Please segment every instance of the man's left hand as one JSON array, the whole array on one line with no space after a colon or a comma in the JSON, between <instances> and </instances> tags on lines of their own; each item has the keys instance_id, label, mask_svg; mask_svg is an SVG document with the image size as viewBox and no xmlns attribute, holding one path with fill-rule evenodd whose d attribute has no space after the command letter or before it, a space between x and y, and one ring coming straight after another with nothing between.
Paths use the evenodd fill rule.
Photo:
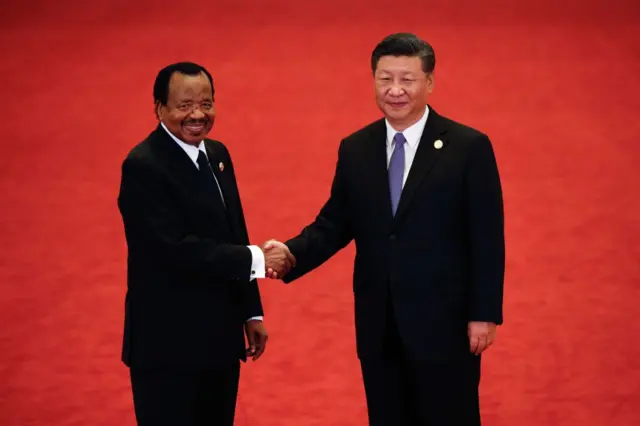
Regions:
<instances>
[{"instance_id":1,"label":"man's left hand","mask_svg":"<svg viewBox=\"0 0 640 426\"><path fill-rule=\"evenodd\" d=\"M479 355L494 343L496 335L496 324L488 322L483 322L473 321L468 323L468 334L470 345L470 351L475 354Z\"/></svg>"},{"instance_id":2,"label":"man's left hand","mask_svg":"<svg viewBox=\"0 0 640 426\"><path fill-rule=\"evenodd\" d=\"M249 320L245 325L245 331L249 345L246 352L248 357L252 357L253 361L256 361L265 351L268 334L261 320Z\"/></svg>"}]
</instances>

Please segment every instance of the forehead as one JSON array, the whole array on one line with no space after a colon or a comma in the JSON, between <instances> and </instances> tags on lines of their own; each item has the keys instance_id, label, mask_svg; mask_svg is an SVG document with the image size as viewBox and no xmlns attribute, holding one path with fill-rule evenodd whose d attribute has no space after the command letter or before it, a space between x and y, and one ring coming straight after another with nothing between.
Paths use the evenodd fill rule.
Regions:
<instances>
[{"instance_id":1,"label":"forehead","mask_svg":"<svg viewBox=\"0 0 640 426\"><path fill-rule=\"evenodd\" d=\"M176 97L174 96L183 97L212 97L212 88L211 83L206 75L203 73L196 75L187 75L176 72L171 77L169 84L169 97Z\"/></svg>"},{"instance_id":2,"label":"forehead","mask_svg":"<svg viewBox=\"0 0 640 426\"><path fill-rule=\"evenodd\" d=\"M420 58L416 56L412 57L406 56L382 56L378 62L376 69L377 72L381 72L394 73L398 72L413 73L419 73L423 72L422 67L422 62Z\"/></svg>"}]
</instances>

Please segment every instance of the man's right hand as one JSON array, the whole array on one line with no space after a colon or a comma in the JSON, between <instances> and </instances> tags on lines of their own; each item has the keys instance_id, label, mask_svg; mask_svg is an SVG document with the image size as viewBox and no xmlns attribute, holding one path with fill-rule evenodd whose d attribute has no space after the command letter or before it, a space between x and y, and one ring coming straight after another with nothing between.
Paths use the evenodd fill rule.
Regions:
<instances>
[{"instance_id":1,"label":"man's right hand","mask_svg":"<svg viewBox=\"0 0 640 426\"><path fill-rule=\"evenodd\" d=\"M291 253L288 247L284 243L274 240L269 240L263 245L262 249L265 255L265 259L266 277L274 279L282 278L296 265L296 259Z\"/></svg>"}]
</instances>

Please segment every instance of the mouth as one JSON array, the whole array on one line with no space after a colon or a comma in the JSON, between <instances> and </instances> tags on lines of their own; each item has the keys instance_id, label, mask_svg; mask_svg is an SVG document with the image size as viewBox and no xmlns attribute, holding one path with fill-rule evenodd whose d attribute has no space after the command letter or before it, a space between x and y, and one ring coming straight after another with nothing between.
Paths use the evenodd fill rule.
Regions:
<instances>
[{"instance_id":1,"label":"mouth","mask_svg":"<svg viewBox=\"0 0 640 426\"><path fill-rule=\"evenodd\" d=\"M387 102L388 105L395 109L403 108L404 107L408 105L408 102Z\"/></svg>"},{"instance_id":2,"label":"mouth","mask_svg":"<svg viewBox=\"0 0 640 426\"><path fill-rule=\"evenodd\" d=\"M202 132L206 129L206 125L207 123L203 121L199 122L188 122L183 124L183 128L189 132L192 133L197 134Z\"/></svg>"}]
</instances>

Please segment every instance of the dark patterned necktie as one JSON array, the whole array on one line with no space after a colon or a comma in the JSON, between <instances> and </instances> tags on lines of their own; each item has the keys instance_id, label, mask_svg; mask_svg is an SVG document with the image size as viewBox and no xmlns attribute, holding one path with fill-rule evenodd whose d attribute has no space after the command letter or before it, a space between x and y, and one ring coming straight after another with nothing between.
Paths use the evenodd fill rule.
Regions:
<instances>
[{"instance_id":1,"label":"dark patterned necktie","mask_svg":"<svg viewBox=\"0 0 640 426\"><path fill-rule=\"evenodd\" d=\"M222 208L225 208L225 205L221 189L208 160L205 153L200 150L198 157L197 162L199 166L199 173L207 189L215 199L221 203Z\"/></svg>"}]
</instances>

